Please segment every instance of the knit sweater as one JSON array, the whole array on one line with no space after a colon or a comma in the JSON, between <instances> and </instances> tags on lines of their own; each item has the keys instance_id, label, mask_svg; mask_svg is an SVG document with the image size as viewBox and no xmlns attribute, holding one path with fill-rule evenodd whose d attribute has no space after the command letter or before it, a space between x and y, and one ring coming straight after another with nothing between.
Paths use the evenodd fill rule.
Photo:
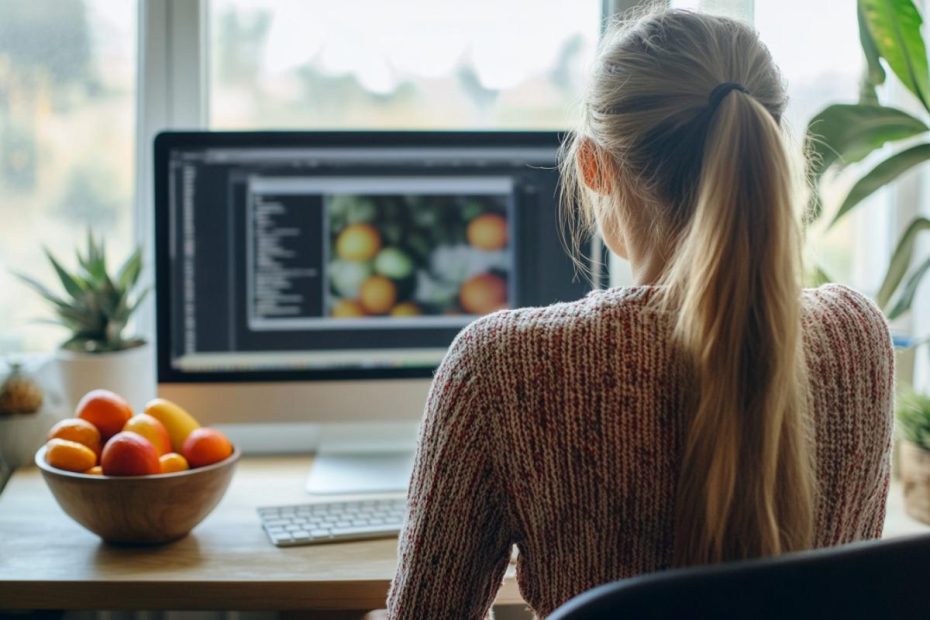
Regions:
<instances>
[{"instance_id":1,"label":"knit sweater","mask_svg":"<svg viewBox=\"0 0 930 620\"><path fill-rule=\"evenodd\" d=\"M672 352L669 319L648 303L657 290L652 286L595 291L577 302L499 312L474 322L458 336L437 372L427 402L408 499L408 514L399 541L399 564L388 598L389 617L409 619L480 618L488 613L516 544L518 585L525 601L542 617L572 597L599 584L669 567L672 559L675 494L687 424L682 364ZM887 325L879 310L860 294L836 284L802 293L802 340L809 372L809 408L814 430L819 497L816 508L815 547L821 547L881 536L889 478L893 388L893 353Z\"/></svg>"}]
</instances>

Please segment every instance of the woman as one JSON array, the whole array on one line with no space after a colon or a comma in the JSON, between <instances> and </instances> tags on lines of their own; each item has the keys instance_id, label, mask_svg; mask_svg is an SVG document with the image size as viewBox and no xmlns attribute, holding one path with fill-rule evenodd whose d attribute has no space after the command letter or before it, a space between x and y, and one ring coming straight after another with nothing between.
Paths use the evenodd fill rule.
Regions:
<instances>
[{"instance_id":1,"label":"woman","mask_svg":"<svg viewBox=\"0 0 930 620\"><path fill-rule=\"evenodd\" d=\"M518 584L526 601L543 617L573 596L599 584L659 569L765 556L880 536L889 474L893 357L887 326L879 311L861 295L838 285L802 291L796 190L779 124L787 100L776 66L754 32L736 21L679 11L651 14L611 34L603 45L586 100L584 125L567 144L562 172L567 204L581 204L585 222L595 225L611 250L630 261L638 286L595 292L578 302L495 313L472 324L454 342L436 377L427 406L388 612L390 618L480 618L488 612L516 544Z\"/></svg>"}]
</instances>

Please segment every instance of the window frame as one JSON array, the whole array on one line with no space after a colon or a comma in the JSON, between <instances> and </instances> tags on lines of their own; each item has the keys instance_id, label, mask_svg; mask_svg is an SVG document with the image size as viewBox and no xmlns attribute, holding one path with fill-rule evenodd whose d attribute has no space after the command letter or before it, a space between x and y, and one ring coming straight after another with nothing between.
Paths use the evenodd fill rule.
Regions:
<instances>
[{"instance_id":1,"label":"window frame","mask_svg":"<svg viewBox=\"0 0 930 620\"><path fill-rule=\"evenodd\" d=\"M155 137L160 131L178 129L201 129L207 127L208 95L208 0L138 0L138 30L136 126L135 242L142 246L144 263L149 266L143 277L145 285L154 286L154 176L153 145ZM140 308L136 318L138 331L152 342L156 336L154 303L151 299Z\"/></svg>"}]
</instances>

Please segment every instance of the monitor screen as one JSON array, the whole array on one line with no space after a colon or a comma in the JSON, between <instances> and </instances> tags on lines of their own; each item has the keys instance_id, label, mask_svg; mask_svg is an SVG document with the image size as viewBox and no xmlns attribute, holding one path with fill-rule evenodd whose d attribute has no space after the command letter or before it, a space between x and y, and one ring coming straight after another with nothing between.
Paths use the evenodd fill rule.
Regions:
<instances>
[{"instance_id":1,"label":"monitor screen","mask_svg":"<svg viewBox=\"0 0 930 620\"><path fill-rule=\"evenodd\" d=\"M272 133L162 133L156 140L156 205L159 381L267 380L429 376L458 332L476 317L499 310L580 298L592 285L577 273L562 245L558 231L556 160L560 137L553 133L417 133L330 132Z\"/></svg>"}]
</instances>

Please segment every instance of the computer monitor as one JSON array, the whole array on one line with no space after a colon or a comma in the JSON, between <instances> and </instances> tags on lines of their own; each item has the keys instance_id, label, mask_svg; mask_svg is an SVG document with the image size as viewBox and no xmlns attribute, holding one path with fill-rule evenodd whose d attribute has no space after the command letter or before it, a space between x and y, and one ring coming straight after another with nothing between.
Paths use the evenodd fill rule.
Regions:
<instances>
[{"instance_id":1,"label":"computer monitor","mask_svg":"<svg viewBox=\"0 0 930 620\"><path fill-rule=\"evenodd\" d=\"M553 132L165 132L155 139L157 358L159 394L187 405L207 424L249 424L253 430L283 423L355 423L364 425L419 420L432 375L455 335L477 316L500 309L577 299L591 289L564 249L559 232L557 154L561 137ZM285 449L307 445L292 432L271 441Z\"/></svg>"}]
</instances>

